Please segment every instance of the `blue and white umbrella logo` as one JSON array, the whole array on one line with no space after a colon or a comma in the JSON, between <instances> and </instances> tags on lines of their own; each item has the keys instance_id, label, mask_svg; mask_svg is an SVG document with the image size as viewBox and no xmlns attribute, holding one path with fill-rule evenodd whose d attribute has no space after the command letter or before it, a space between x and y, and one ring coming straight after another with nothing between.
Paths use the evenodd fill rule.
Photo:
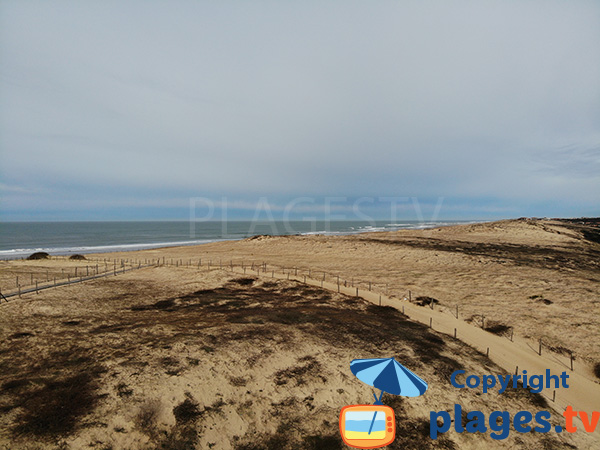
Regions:
<instances>
[{"instance_id":1,"label":"blue and white umbrella logo","mask_svg":"<svg viewBox=\"0 0 600 450\"><path fill-rule=\"evenodd\" d=\"M381 399L384 392L409 397L416 397L424 394L428 387L427 383L411 371L400 364L393 358L378 358L376 359L359 359L353 360L350 364L350 368L352 372L358 379L367 384L381 390L381 394L379 398L374 394L376 400L375 404L381 405Z\"/></svg>"}]
</instances>

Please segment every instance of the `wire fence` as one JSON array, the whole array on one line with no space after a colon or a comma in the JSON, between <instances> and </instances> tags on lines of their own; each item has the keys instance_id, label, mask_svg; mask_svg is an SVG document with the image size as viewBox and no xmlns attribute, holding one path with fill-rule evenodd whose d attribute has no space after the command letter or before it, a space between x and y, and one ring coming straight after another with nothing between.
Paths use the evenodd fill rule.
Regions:
<instances>
[{"instance_id":1,"label":"wire fence","mask_svg":"<svg viewBox=\"0 0 600 450\"><path fill-rule=\"evenodd\" d=\"M459 304L442 304L437 299L424 295L417 295L414 291L385 283L353 277L348 278L339 273L333 273L326 270L296 266L284 266L262 261L230 260L206 258L190 259L161 257L152 259L122 258L88 258L84 261L73 261L66 257L53 256L51 260L68 261L80 264L73 267L61 267L58 274L58 268L46 268L45 278L39 278L40 272L32 273L28 277L22 273L15 275L15 288L6 291L0 288L0 303L9 301L10 297L18 297L43 290L125 273L135 270L152 267L170 267L200 270L221 270L239 274L267 277L301 282L345 294L364 298L375 303L382 305L382 301L393 304L405 314L405 305L419 306L422 311L430 310L434 312L453 316L457 320L484 330L513 342L515 329L511 326L497 323L484 315L474 315L465 319L461 313ZM544 342L540 337L536 347L528 346L539 355L550 352L555 360L574 372L575 353L567 349ZM434 328L433 316L420 321ZM461 339L455 326L453 331L445 330L455 338ZM489 346L486 351L486 356L490 357Z\"/></svg>"}]
</instances>

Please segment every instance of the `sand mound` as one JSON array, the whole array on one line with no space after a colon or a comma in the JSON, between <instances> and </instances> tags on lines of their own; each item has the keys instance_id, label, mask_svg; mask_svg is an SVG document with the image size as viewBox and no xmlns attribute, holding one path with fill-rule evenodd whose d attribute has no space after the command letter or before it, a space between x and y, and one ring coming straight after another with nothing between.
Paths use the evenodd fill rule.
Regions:
<instances>
[{"instance_id":1,"label":"sand mound","mask_svg":"<svg viewBox=\"0 0 600 450\"><path fill-rule=\"evenodd\" d=\"M47 259L51 256L48 253L44 252L35 252L27 257L27 260L38 260Z\"/></svg>"},{"instance_id":2,"label":"sand mound","mask_svg":"<svg viewBox=\"0 0 600 450\"><path fill-rule=\"evenodd\" d=\"M501 396L450 388L449 375L459 367L477 375L503 372L481 354L459 342L406 319L399 311L295 282L236 277L223 271L205 272L161 267L141 270L117 277L42 293L28 300L5 305L0 340L11 343L0 356L1 407L0 442L11 443L12 448L53 448L55 442L63 442L65 448L80 448L93 442L100 448L238 449L342 449L337 420L342 405L372 403L372 390L354 377L348 368L352 358L393 357L430 383L426 395L411 399L384 395L383 401L395 409L399 436L389 448L431 449L539 447L540 435L512 433L506 441L492 441L488 435L447 433L434 442L429 437L429 410L448 410L456 401L468 410L546 410L545 399L520 388ZM567 448L573 437L566 434L543 436L547 448Z\"/></svg>"}]
</instances>

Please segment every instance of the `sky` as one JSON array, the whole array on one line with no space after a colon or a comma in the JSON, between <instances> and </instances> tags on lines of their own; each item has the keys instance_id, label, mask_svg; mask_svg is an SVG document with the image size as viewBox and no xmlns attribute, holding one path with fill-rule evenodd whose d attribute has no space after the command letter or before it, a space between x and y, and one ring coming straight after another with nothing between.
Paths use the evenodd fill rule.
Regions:
<instances>
[{"instance_id":1,"label":"sky","mask_svg":"<svg viewBox=\"0 0 600 450\"><path fill-rule=\"evenodd\" d=\"M527 216L548 217L600 216L600 2L596 1L271 1L57 1L1 0L0 5L0 220L88 220L187 219L194 204L194 214L218 217L227 208L227 218L253 218L261 208L277 217L285 213L356 218L356 210L373 217L389 218L391 198L398 199L396 213L404 218L489 219Z\"/></svg>"}]
</instances>

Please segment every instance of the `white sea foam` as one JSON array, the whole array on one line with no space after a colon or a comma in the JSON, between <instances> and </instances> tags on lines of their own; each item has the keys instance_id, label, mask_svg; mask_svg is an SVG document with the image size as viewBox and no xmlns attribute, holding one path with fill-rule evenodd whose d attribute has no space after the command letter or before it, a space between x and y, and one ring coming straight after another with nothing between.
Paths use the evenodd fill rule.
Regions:
<instances>
[{"instance_id":1,"label":"white sea foam","mask_svg":"<svg viewBox=\"0 0 600 450\"><path fill-rule=\"evenodd\" d=\"M0 250L0 259L14 259L24 257L36 252L46 252L52 255L65 255L81 253L100 253L128 251L159 248L163 247L182 246L197 245L220 241L225 239L201 239L199 240L178 241L170 242L148 243L120 244L114 245L92 246L56 247L21 248L6 250Z\"/></svg>"}]
</instances>

